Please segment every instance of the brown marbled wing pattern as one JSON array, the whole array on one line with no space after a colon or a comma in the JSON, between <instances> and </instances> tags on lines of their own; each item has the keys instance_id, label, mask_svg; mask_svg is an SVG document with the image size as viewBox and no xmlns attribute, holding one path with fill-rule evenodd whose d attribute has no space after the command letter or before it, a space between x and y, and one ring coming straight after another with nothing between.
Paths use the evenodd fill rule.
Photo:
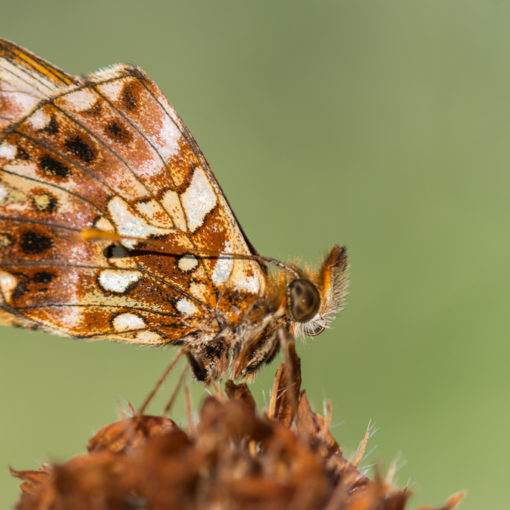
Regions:
<instances>
[{"instance_id":1,"label":"brown marbled wing pattern","mask_svg":"<svg viewBox=\"0 0 510 510\"><path fill-rule=\"evenodd\" d=\"M72 77L10 42L0 40L0 322L40 328L64 335L156 344L191 339L206 341L218 332L222 323L238 324L247 308L267 290L264 269L255 261L195 257L186 253L253 253L197 144L155 84L137 67L119 65L82 78ZM157 253L142 241L126 240L121 245L85 240L79 234L90 227L148 240L157 239L162 244Z\"/></svg>"}]
</instances>

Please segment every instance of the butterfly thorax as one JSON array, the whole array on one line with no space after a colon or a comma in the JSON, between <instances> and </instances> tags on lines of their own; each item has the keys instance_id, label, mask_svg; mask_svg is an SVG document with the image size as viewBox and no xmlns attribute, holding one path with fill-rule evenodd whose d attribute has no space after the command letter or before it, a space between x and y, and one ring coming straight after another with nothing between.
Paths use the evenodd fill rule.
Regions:
<instances>
[{"instance_id":1,"label":"butterfly thorax","mask_svg":"<svg viewBox=\"0 0 510 510\"><path fill-rule=\"evenodd\" d=\"M264 291L255 296L242 298L236 291L222 297L225 303L231 304L234 316L241 320L220 322L221 327L218 334L204 343L190 343L189 357L196 376L200 379L207 380L219 378L227 374L234 379L249 379L265 363L270 363L279 351L281 338L294 337L299 335L314 336L321 333L342 305L345 294L346 274L346 260L345 249L334 245L317 272L289 264L282 264L287 270L267 275ZM244 306L244 311L241 315L237 307L242 302Z\"/></svg>"},{"instance_id":2,"label":"butterfly thorax","mask_svg":"<svg viewBox=\"0 0 510 510\"><path fill-rule=\"evenodd\" d=\"M187 345L190 361L196 377L201 380L217 379L227 375L235 379L246 379L251 377L262 364L270 362L279 351L278 331L282 329L289 332L292 325L288 314L287 279L282 275L270 275L263 292L256 296L233 290L222 296L218 303L217 323L220 331L213 337L204 342L192 342Z\"/></svg>"}]
</instances>

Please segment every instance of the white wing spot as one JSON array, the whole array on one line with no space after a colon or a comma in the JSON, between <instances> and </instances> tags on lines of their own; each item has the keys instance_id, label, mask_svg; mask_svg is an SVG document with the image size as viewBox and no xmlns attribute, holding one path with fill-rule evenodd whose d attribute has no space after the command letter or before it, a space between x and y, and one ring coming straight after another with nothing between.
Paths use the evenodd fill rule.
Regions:
<instances>
[{"instance_id":1,"label":"white wing spot","mask_svg":"<svg viewBox=\"0 0 510 510\"><path fill-rule=\"evenodd\" d=\"M196 306L193 302L186 298L181 298L177 303L176 307L178 311L185 315L192 315L198 313L198 309Z\"/></svg>"},{"instance_id":2,"label":"white wing spot","mask_svg":"<svg viewBox=\"0 0 510 510\"><path fill-rule=\"evenodd\" d=\"M161 336L157 333L153 331L149 330L146 330L138 332L136 337L138 342L148 344L159 343L163 340L161 340Z\"/></svg>"},{"instance_id":3,"label":"white wing spot","mask_svg":"<svg viewBox=\"0 0 510 510\"><path fill-rule=\"evenodd\" d=\"M114 232L115 230L114 226L113 225L108 219L103 216L102 216L95 222L94 227L100 230L108 232Z\"/></svg>"},{"instance_id":4,"label":"white wing spot","mask_svg":"<svg viewBox=\"0 0 510 510\"><path fill-rule=\"evenodd\" d=\"M204 172L201 168L197 168L194 172L190 185L182 195L182 202L188 222L189 229L193 232L201 226L205 217L216 205L216 196L212 187Z\"/></svg>"},{"instance_id":5,"label":"white wing spot","mask_svg":"<svg viewBox=\"0 0 510 510\"><path fill-rule=\"evenodd\" d=\"M163 115L160 120L161 124L156 136L152 135L148 137L157 149L163 160L167 161L179 151L179 146L178 141L181 136L181 133L171 119L167 115Z\"/></svg>"},{"instance_id":6,"label":"white wing spot","mask_svg":"<svg viewBox=\"0 0 510 510\"><path fill-rule=\"evenodd\" d=\"M50 122L51 118L44 110L39 109L30 116L28 120L32 127L36 130L40 130L45 128Z\"/></svg>"},{"instance_id":7,"label":"white wing spot","mask_svg":"<svg viewBox=\"0 0 510 510\"><path fill-rule=\"evenodd\" d=\"M168 214L156 200L152 199L148 201L141 201L137 202L135 206L138 212L154 225L165 228L170 228L173 226L170 218Z\"/></svg>"},{"instance_id":8,"label":"white wing spot","mask_svg":"<svg viewBox=\"0 0 510 510\"><path fill-rule=\"evenodd\" d=\"M116 101L119 97L122 91L125 84L123 80L119 79L117 80L113 80L107 83L101 84L99 87L101 91L108 99ZM111 68L105 69L99 73L96 74L97 78L104 78L99 74L104 74L107 78L110 73L112 75L109 77L114 77L118 70L117 66L112 66Z\"/></svg>"},{"instance_id":9,"label":"white wing spot","mask_svg":"<svg viewBox=\"0 0 510 510\"><path fill-rule=\"evenodd\" d=\"M33 96L31 92L16 91L14 92L5 92L4 90L3 95L6 99L7 97L7 102L12 102L12 105L17 112L18 116L19 117L28 113L40 102L40 99Z\"/></svg>"},{"instance_id":10,"label":"white wing spot","mask_svg":"<svg viewBox=\"0 0 510 510\"><path fill-rule=\"evenodd\" d=\"M236 280L235 285L235 290L241 290L246 291L253 294L257 294L260 289L259 281L256 276L252 275L253 276L246 276L242 279Z\"/></svg>"},{"instance_id":11,"label":"white wing spot","mask_svg":"<svg viewBox=\"0 0 510 510\"><path fill-rule=\"evenodd\" d=\"M188 272L193 270L198 264L198 260L197 259L194 255L190 254L186 254L179 259L178 264L179 269L184 272Z\"/></svg>"},{"instance_id":12,"label":"white wing spot","mask_svg":"<svg viewBox=\"0 0 510 510\"><path fill-rule=\"evenodd\" d=\"M0 290L4 297L6 301L10 302L13 290L17 287L18 280L13 275L9 273L4 271L0 271Z\"/></svg>"},{"instance_id":13,"label":"white wing spot","mask_svg":"<svg viewBox=\"0 0 510 510\"><path fill-rule=\"evenodd\" d=\"M173 229L156 227L151 225L141 217L133 213L126 202L121 198L117 196L110 200L108 204L108 209L117 227L117 232L122 236L131 236L146 239L152 234L157 235L165 235L171 233ZM129 248L133 248L137 242L136 240L125 240L121 243Z\"/></svg>"},{"instance_id":14,"label":"white wing spot","mask_svg":"<svg viewBox=\"0 0 510 510\"><path fill-rule=\"evenodd\" d=\"M135 314L131 313L123 313L114 317L113 322L113 326L115 331L119 332L136 329L144 328L145 324L144 320L139 316Z\"/></svg>"},{"instance_id":15,"label":"white wing spot","mask_svg":"<svg viewBox=\"0 0 510 510\"><path fill-rule=\"evenodd\" d=\"M119 293L123 293L127 290L129 286L137 282L142 277L142 273L138 271L126 271L110 269L101 271L99 275L99 283L104 290Z\"/></svg>"},{"instance_id":16,"label":"white wing spot","mask_svg":"<svg viewBox=\"0 0 510 510\"><path fill-rule=\"evenodd\" d=\"M3 159L9 160L13 159L16 155L17 151L17 148L13 145L7 142L3 142L0 146L0 158L5 158Z\"/></svg>"},{"instance_id":17,"label":"white wing spot","mask_svg":"<svg viewBox=\"0 0 510 510\"><path fill-rule=\"evenodd\" d=\"M165 171L165 167L161 160L155 156L151 156L147 155L147 158L142 161L137 167L137 170L140 175L147 178L153 177L159 175Z\"/></svg>"},{"instance_id":18,"label":"white wing spot","mask_svg":"<svg viewBox=\"0 0 510 510\"><path fill-rule=\"evenodd\" d=\"M212 277L213 281L216 285L220 285L227 281L232 271L233 263L233 258L218 258L214 268ZM223 250L220 255L232 253L229 243L226 240Z\"/></svg>"},{"instance_id":19,"label":"white wing spot","mask_svg":"<svg viewBox=\"0 0 510 510\"><path fill-rule=\"evenodd\" d=\"M194 282L190 284L189 289L190 294L196 298L202 300L206 299L207 287L204 283L196 283Z\"/></svg>"},{"instance_id":20,"label":"white wing spot","mask_svg":"<svg viewBox=\"0 0 510 510\"><path fill-rule=\"evenodd\" d=\"M82 310L78 307L66 307L62 309L58 319L61 325L68 328L73 328L79 326L83 324L83 315Z\"/></svg>"},{"instance_id":21,"label":"white wing spot","mask_svg":"<svg viewBox=\"0 0 510 510\"><path fill-rule=\"evenodd\" d=\"M62 97L67 107L73 111L80 112L88 110L94 105L98 98L96 94L85 88L70 93Z\"/></svg>"},{"instance_id":22,"label":"white wing spot","mask_svg":"<svg viewBox=\"0 0 510 510\"><path fill-rule=\"evenodd\" d=\"M185 216L182 208L180 203L178 194L175 191L169 190L163 195L161 202L163 206L172 218L176 227L183 231L187 231Z\"/></svg>"}]
</instances>

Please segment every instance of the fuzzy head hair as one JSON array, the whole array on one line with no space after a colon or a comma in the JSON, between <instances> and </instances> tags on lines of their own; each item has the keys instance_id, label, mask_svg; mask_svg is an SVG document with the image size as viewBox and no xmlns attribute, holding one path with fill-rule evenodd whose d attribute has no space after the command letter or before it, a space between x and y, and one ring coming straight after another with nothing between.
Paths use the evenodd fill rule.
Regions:
<instances>
[{"instance_id":1,"label":"fuzzy head hair","mask_svg":"<svg viewBox=\"0 0 510 510\"><path fill-rule=\"evenodd\" d=\"M346 248L335 245L326 256L318 271L309 275L305 278L292 281L289 285L289 303L291 314L296 320L294 324L294 335L316 336L326 329L337 313L343 309L347 290L347 261ZM306 310L313 310L313 313L306 314Z\"/></svg>"}]
</instances>

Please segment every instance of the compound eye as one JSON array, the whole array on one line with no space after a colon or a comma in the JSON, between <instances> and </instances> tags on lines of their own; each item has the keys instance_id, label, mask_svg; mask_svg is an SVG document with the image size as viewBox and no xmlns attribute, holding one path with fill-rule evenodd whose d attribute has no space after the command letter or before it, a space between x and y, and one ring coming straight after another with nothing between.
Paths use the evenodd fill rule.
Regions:
<instances>
[{"instance_id":1,"label":"compound eye","mask_svg":"<svg viewBox=\"0 0 510 510\"><path fill-rule=\"evenodd\" d=\"M308 279L297 279L290 282L289 287L289 295L290 299L289 308L291 314L294 320L298 322L308 322L317 314L320 304L320 296L315 286Z\"/></svg>"}]
</instances>

